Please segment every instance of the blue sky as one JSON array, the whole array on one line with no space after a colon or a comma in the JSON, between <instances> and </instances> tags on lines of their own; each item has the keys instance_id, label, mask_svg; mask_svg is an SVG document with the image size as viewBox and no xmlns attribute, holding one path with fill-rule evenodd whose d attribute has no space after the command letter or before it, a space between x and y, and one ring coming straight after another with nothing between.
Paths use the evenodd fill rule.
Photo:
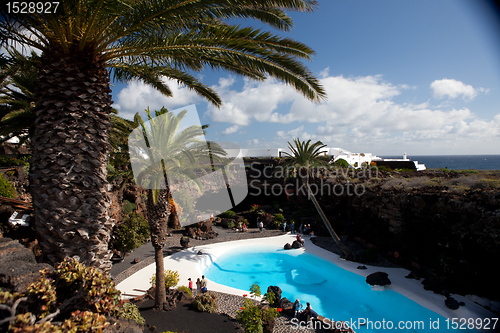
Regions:
<instances>
[{"instance_id":1,"label":"blue sky","mask_svg":"<svg viewBox=\"0 0 500 333\"><path fill-rule=\"evenodd\" d=\"M290 33L273 31L302 42L314 49L316 54L306 65L321 81L328 94L328 100L320 104L310 102L289 87L278 81L253 82L225 72L205 71L197 74L203 82L212 86L222 98L224 105L218 110L193 93L172 83L174 97L166 98L151 87L138 82L123 84L114 83L113 92L114 105L124 117L131 118L133 114L146 108L157 109L164 105L171 110L195 103L202 123L209 124L208 138L212 140L231 141L245 148L283 148L294 138L319 140L331 147L339 147L355 152L370 152L377 155L401 155L404 151L411 155L484 154L500 154L500 52L498 15L481 0L422 0L416 1L382 0L320 0L318 9L313 13L289 12L296 26ZM272 29L252 21L241 21L240 24Z\"/></svg>"}]
</instances>

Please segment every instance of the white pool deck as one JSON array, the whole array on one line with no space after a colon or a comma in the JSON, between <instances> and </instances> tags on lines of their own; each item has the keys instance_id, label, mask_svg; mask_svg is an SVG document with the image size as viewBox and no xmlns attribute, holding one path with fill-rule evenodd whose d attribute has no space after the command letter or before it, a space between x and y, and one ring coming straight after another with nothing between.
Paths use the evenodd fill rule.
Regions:
<instances>
[{"instance_id":1,"label":"white pool deck","mask_svg":"<svg viewBox=\"0 0 500 333\"><path fill-rule=\"evenodd\" d=\"M357 269L359 263L342 260L338 255L323 249L313 244L308 237L304 237L305 247L289 251L305 251L319 256L349 271L365 277L370 274L379 271L387 272L392 285L385 287L396 291L423 306L447 318L497 318L493 313L459 295L451 295L459 301L463 301L465 305L456 310L451 310L444 305L444 296L425 290L421 284L422 280L404 278L410 272L402 268L389 268L366 265L366 270ZM281 248L287 243L292 243L296 236L289 233L281 236L256 238L204 245L190 248L164 258L165 269L178 271L180 278L179 285L187 286L189 277L195 284L196 279L202 275L203 270L225 252L237 247L246 246L259 247L267 245L272 245ZM155 272L155 265L154 263L135 273L118 284L117 288L127 297L140 296L150 287L150 279ZM228 287L208 280L208 289L220 292L237 295L249 294L249 291ZM484 330L484 332L492 332L492 330ZM198 255L199 250L204 254Z\"/></svg>"}]
</instances>

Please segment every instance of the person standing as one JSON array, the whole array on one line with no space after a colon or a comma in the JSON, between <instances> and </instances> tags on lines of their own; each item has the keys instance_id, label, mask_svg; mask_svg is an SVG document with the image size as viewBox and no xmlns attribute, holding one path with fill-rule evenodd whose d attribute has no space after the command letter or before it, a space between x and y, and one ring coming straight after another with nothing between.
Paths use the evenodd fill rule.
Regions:
<instances>
[{"instance_id":1,"label":"person standing","mask_svg":"<svg viewBox=\"0 0 500 333\"><path fill-rule=\"evenodd\" d=\"M192 282L191 278L188 278L189 283L188 286L191 291L191 295L193 291L193 280Z\"/></svg>"},{"instance_id":2,"label":"person standing","mask_svg":"<svg viewBox=\"0 0 500 333\"><path fill-rule=\"evenodd\" d=\"M291 230L291 233L294 234L295 234L294 225L294 221L292 221L290 226Z\"/></svg>"},{"instance_id":3,"label":"person standing","mask_svg":"<svg viewBox=\"0 0 500 333\"><path fill-rule=\"evenodd\" d=\"M202 285L200 278L197 278L196 284L197 286L197 294L201 294L201 283Z\"/></svg>"},{"instance_id":4,"label":"person standing","mask_svg":"<svg viewBox=\"0 0 500 333\"><path fill-rule=\"evenodd\" d=\"M261 220L258 224L259 230L261 232L263 232L263 223Z\"/></svg>"},{"instance_id":5,"label":"person standing","mask_svg":"<svg viewBox=\"0 0 500 333\"><path fill-rule=\"evenodd\" d=\"M286 232L286 228L287 224L285 220L283 223L283 231Z\"/></svg>"},{"instance_id":6,"label":"person standing","mask_svg":"<svg viewBox=\"0 0 500 333\"><path fill-rule=\"evenodd\" d=\"M202 293L206 293L207 291L207 281L204 275L202 275L201 285L202 289L201 288L202 292Z\"/></svg>"}]
</instances>

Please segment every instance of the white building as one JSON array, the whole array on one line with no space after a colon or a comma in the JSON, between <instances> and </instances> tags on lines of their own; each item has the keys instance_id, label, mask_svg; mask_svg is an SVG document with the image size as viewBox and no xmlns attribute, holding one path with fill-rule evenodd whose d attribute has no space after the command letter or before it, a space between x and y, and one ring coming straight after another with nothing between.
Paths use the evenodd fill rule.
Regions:
<instances>
[{"instance_id":1,"label":"white building","mask_svg":"<svg viewBox=\"0 0 500 333\"><path fill-rule=\"evenodd\" d=\"M377 161L392 162L413 162L417 171L421 171L426 169L425 164L419 164L418 161L410 161L405 152L402 159L384 159L370 153L354 153L341 148L333 148L325 147L320 150L324 156L331 156L333 162L342 159L346 160L349 165L355 168L361 168L363 164L369 165L372 161L377 162ZM258 149L226 149L229 156L248 157L285 157L284 152L291 153L290 148L262 148Z\"/></svg>"}]
</instances>

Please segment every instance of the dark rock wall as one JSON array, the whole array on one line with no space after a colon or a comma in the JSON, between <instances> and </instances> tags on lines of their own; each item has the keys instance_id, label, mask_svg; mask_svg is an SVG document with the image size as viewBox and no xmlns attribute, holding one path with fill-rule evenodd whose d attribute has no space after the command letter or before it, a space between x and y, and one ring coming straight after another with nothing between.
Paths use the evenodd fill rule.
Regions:
<instances>
[{"instance_id":1,"label":"dark rock wall","mask_svg":"<svg viewBox=\"0 0 500 333\"><path fill-rule=\"evenodd\" d=\"M460 196L436 190L414 192L396 191L366 191L362 196L324 196L319 198L326 214L333 217L332 222L337 230L362 239L378 248L382 254L398 252L401 263L409 264L413 261L415 267L424 267L446 279L447 288L466 293L476 293L487 297L500 298L500 291L496 286L498 279L493 270L497 263L500 253L500 190L471 190Z\"/></svg>"}]
</instances>

